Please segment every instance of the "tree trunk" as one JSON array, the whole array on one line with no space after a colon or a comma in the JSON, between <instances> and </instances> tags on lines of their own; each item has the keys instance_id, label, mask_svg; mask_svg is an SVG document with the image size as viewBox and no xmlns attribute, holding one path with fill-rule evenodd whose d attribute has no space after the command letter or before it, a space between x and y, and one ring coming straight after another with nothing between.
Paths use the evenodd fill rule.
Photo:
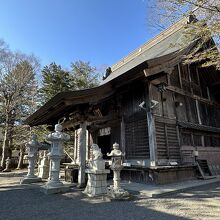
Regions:
<instances>
[{"instance_id":1,"label":"tree trunk","mask_svg":"<svg viewBox=\"0 0 220 220\"><path fill-rule=\"evenodd\" d=\"M1 165L0 163L1 168L5 168L5 162L7 158L11 156L9 153L9 148L13 147L11 145L13 141L12 141L14 120L12 116L11 112L6 114L5 129L3 143L2 148L2 152Z\"/></svg>"},{"instance_id":2,"label":"tree trunk","mask_svg":"<svg viewBox=\"0 0 220 220\"><path fill-rule=\"evenodd\" d=\"M23 168L23 161L25 149L22 145L20 148L19 162L18 163L17 169L19 169Z\"/></svg>"},{"instance_id":3,"label":"tree trunk","mask_svg":"<svg viewBox=\"0 0 220 220\"><path fill-rule=\"evenodd\" d=\"M5 162L8 155L8 149L9 145L8 138L8 130L6 126L5 130L3 142L2 148L2 152L1 165L2 168L5 168Z\"/></svg>"}]
</instances>

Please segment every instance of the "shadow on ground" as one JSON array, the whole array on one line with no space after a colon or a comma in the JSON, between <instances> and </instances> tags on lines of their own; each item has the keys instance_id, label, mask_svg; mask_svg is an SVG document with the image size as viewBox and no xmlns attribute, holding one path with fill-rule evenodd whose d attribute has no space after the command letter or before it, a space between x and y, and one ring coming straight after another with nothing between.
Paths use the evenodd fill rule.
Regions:
<instances>
[{"instance_id":1,"label":"shadow on ground","mask_svg":"<svg viewBox=\"0 0 220 220\"><path fill-rule=\"evenodd\" d=\"M71 192L63 194L46 195L39 191L39 186L35 185L28 186L26 185L22 186L19 185L15 186L1 187L6 189L0 192L0 204L1 210L0 215L0 219L13 219L20 220L29 219L33 220L38 219L46 219L50 220L63 219L85 220L98 219L106 220L111 219L117 220L124 219L129 220L140 219L149 219L147 220L155 219L162 220L185 219L187 218L179 217L158 211L156 211L137 205L135 201L117 201L109 202L102 198L92 199L83 195L81 191L74 189Z\"/></svg>"}]
</instances>

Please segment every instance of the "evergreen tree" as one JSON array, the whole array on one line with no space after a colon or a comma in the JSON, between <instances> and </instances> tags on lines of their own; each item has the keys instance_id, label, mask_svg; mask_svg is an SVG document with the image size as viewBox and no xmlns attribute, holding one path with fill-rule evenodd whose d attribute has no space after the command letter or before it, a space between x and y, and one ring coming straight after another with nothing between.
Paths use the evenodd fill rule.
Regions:
<instances>
[{"instance_id":1,"label":"evergreen tree","mask_svg":"<svg viewBox=\"0 0 220 220\"><path fill-rule=\"evenodd\" d=\"M91 88L98 85L99 83L99 74L95 72L97 71L95 67L90 66L89 62L79 61L75 61L77 62L71 63L71 71L67 71L62 69L61 66L56 64L57 63L52 63L48 66L45 66L42 71L42 86L40 90L40 103L41 105L48 101L58 93L60 92L71 91L82 89Z\"/></svg>"},{"instance_id":2,"label":"evergreen tree","mask_svg":"<svg viewBox=\"0 0 220 220\"><path fill-rule=\"evenodd\" d=\"M69 91L73 89L74 87L74 85L69 72L62 69L60 65L55 64L57 63L52 63L48 66L45 66L42 71L42 75L43 79L42 82L42 86L40 90L40 95L42 99L41 102L41 104L43 104L54 96L58 93L60 92Z\"/></svg>"}]
</instances>

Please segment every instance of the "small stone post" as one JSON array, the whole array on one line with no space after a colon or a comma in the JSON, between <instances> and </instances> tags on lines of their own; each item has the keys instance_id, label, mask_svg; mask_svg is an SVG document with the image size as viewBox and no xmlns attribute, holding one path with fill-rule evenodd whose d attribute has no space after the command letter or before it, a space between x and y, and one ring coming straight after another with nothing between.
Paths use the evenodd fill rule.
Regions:
<instances>
[{"instance_id":1,"label":"small stone post","mask_svg":"<svg viewBox=\"0 0 220 220\"><path fill-rule=\"evenodd\" d=\"M6 168L2 171L5 172L11 172L10 166L11 162L11 159L8 157L6 160Z\"/></svg>"},{"instance_id":2,"label":"small stone post","mask_svg":"<svg viewBox=\"0 0 220 220\"><path fill-rule=\"evenodd\" d=\"M47 136L47 140L52 142L51 150L50 151L47 155L51 161L50 173L50 177L46 185L42 187L42 190L47 194L57 193L62 192L68 191L69 187L70 186L66 186L60 181L59 177L60 171L60 162L63 156L64 156L63 145L64 141L68 141L71 137L69 135L62 132L62 125L56 123L55 128L55 132Z\"/></svg>"},{"instance_id":3,"label":"small stone post","mask_svg":"<svg viewBox=\"0 0 220 220\"><path fill-rule=\"evenodd\" d=\"M37 139L37 135L33 134L32 137L31 141L26 144L26 147L28 154L27 158L29 163L28 169L28 173L20 182L21 184L32 183L41 181L41 178L38 177L34 174L35 164L37 157L37 152L39 147L39 143Z\"/></svg>"},{"instance_id":4,"label":"small stone post","mask_svg":"<svg viewBox=\"0 0 220 220\"><path fill-rule=\"evenodd\" d=\"M113 143L113 149L107 156L111 157L112 159L111 169L113 170L113 185L110 186L109 194L112 198L117 199L127 198L129 195L129 193L123 189L121 188L120 183L120 173L123 167L122 162L122 157L124 156L120 149L119 148L119 144L115 143L114 145Z\"/></svg>"},{"instance_id":5,"label":"small stone post","mask_svg":"<svg viewBox=\"0 0 220 220\"><path fill-rule=\"evenodd\" d=\"M40 162L39 167L39 172L38 177L42 178L43 179L48 179L49 175L49 162L47 154L47 152L45 149L43 152L43 156Z\"/></svg>"}]
</instances>

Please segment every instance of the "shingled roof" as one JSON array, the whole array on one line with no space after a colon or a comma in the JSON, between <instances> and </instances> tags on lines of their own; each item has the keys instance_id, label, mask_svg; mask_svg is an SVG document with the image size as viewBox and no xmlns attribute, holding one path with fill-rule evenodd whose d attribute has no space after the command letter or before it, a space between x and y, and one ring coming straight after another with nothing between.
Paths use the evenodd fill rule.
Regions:
<instances>
[{"instance_id":1,"label":"shingled roof","mask_svg":"<svg viewBox=\"0 0 220 220\"><path fill-rule=\"evenodd\" d=\"M148 60L152 60L152 59L161 57L172 53L177 52L182 48L183 48L184 39L184 26L189 22L190 18L188 17L184 17L173 25L149 41L138 48L127 56L111 67L112 73L103 81L103 85L104 84L119 76L138 65Z\"/></svg>"},{"instance_id":2,"label":"shingled roof","mask_svg":"<svg viewBox=\"0 0 220 220\"><path fill-rule=\"evenodd\" d=\"M171 59L175 57L175 53L181 51L182 44L184 33L184 25L188 23L190 18L184 18L179 21L170 27L166 30L162 32L157 36L131 53L116 64L111 67L112 73L104 80L100 86L90 89L74 91L66 92L62 92L56 95L43 106L30 116L26 119L25 123L31 126L50 123L52 120L56 120L60 117L67 111L71 109L75 105L79 105L85 103L89 103L93 99L101 99L108 96L112 94L112 85L116 80L129 74L137 73L137 72L142 70L152 62L160 63L160 62Z\"/></svg>"}]
</instances>

